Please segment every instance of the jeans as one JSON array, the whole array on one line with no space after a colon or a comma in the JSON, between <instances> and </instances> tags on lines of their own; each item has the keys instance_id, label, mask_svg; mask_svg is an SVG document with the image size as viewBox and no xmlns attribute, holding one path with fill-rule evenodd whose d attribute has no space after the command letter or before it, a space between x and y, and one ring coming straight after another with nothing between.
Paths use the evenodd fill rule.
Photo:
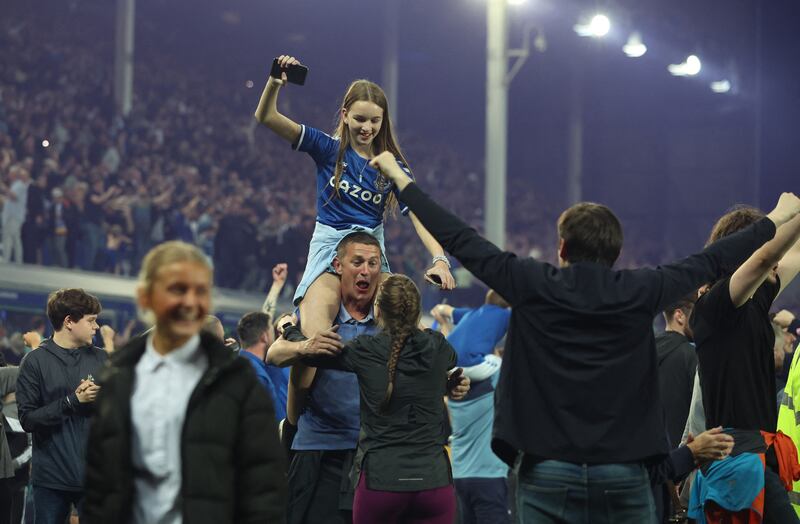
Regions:
<instances>
[{"instance_id":1,"label":"jeans","mask_svg":"<svg viewBox=\"0 0 800 524\"><path fill-rule=\"evenodd\" d=\"M35 524L63 524L69 516L71 512L71 504L75 505L80 516L83 504L83 492L59 490L47 488L39 486L33 486L34 504L34 520Z\"/></svg>"},{"instance_id":2,"label":"jeans","mask_svg":"<svg viewBox=\"0 0 800 524\"><path fill-rule=\"evenodd\" d=\"M538 462L523 460L519 473L517 492L517 514L520 523L602 524L651 524L656 522L655 509L647 470L641 463L596 465L576 464L552 460Z\"/></svg>"},{"instance_id":3,"label":"jeans","mask_svg":"<svg viewBox=\"0 0 800 524\"><path fill-rule=\"evenodd\" d=\"M479 524L483 523L504 524L511 523L508 502L508 484L506 478L475 478L460 478L454 480L461 524Z\"/></svg>"},{"instance_id":4,"label":"jeans","mask_svg":"<svg viewBox=\"0 0 800 524\"><path fill-rule=\"evenodd\" d=\"M800 522L789 500L788 494L779 477L773 470L768 467L765 470L764 512L764 524L774 524L795 523Z\"/></svg>"},{"instance_id":5,"label":"jeans","mask_svg":"<svg viewBox=\"0 0 800 524\"><path fill-rule=\"evenodd\" d=\"M101 249L103 240L103 231L100 225L86 221L81 226L82 241L80 250L78 254L79 265L81 269L92 271L97 269L97 256Z\"/></svg>"}]
</instances>

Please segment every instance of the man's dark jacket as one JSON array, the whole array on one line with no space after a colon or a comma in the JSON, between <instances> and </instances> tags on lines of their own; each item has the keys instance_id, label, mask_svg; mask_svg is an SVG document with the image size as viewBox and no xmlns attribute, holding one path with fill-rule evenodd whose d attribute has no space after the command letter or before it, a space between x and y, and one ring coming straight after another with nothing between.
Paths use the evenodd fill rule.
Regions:
<instances>
[{"instance_id":1,"label":"man's dark jacket","mask_svg":"<svg viewBox=\"0 0 800 524\"><path fill-rule=\"evenodd\" d=\"M93 404L80 404L74 390L91 374L95 379L109 357L103 349L92 346L73 349L61 348L49 337L35 350L26 355L21 362L16 392L19 420L24 430L32 434L33 440L32 475L31 480L33 485L54 489L70 491L83 491L89 421L93 411Z\"/></svg>"},{"instance_id":2,"label":"man's dark jacket","mask_svg":"<svg viewBox=\"0 0 800 524\"><path fill-rule=\"evenodd\" d=\"M693 391L694 379L697 367L697 358L695 348L683 334L672 331L666 331L655 338L658 364L659 387L666 421L667 431L672 445L677 446L680 442L687 420Z\"/></svg>"},{"instance_id":3,"label":"man's dark jacket","mask_svg":"<svg viewBox=\"0 0 800 524\"><path fill-rule=\"evenodd\" d=\"M279 442L272 404L267 394L259 383L248 361L231 351L212 335L201 334L200 346L207 354L209 365L190 398L182 435L182 483L179 503L182 508L183 522L192 524L259 523L284 522L286 512L285 457ZM85 505L81 520L91 524L127 522L132 514L133 480L130 403L135 377L135 367L146 349L146 337L140 336L112 355L110 366L101 378L102 388L97 401L97 413L90 430Z\"/></svg>"},{"instance_id":4,"label":"man's dark jacket","mask_svg":"<svg viewBox=\"0 0 800 524\"><path fill-rule=\"evenodd\" d=\"M500 250L459 219L438 205L412 183L402 191L400 197L437 241L468 270L512 304L512 313L498 387L495 396L496 413L492 446L497 456L512 465L520 452L535 460L551 459L575 463L601 464L660 461L669 452L657 384L656 354L652 326L653 317L670 304L742 262L775 234L775 224L767 218L717 242L698 254L656 269L615 270L599 263L578 262L562 268Z\"/></svg>"}]
</instances>

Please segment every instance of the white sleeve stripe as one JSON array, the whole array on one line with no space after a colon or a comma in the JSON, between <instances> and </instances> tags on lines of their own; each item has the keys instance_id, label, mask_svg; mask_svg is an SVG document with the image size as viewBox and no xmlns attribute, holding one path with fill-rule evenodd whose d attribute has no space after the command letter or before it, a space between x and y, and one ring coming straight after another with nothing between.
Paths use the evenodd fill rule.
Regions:
<instances>
[{"instance_id":1,"label":"white sleeve stripe","mask_svg":"<svg viewBox=\"0 0 800 524\"><path fill-rule=\"evenodd\" d=\"M306 128L305 125L301 124L301 133L299 139L298 139L296 147L293 147L294 150L299 150L299 149L303 142Z\"/></svg>"}]
</instances>

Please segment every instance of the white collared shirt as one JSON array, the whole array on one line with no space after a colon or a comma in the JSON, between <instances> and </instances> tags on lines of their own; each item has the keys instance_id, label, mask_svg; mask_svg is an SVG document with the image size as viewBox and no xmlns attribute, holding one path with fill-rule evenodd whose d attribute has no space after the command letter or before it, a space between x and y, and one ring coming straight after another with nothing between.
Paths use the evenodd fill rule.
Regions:
<instances>
[{"instance_id":1,"label":"white collared shirt","mask_svg":"<svg viewBox=\"0 0 800 524\"><path fill-rule=\"evenodd\" d=\"M179 498L181 486L181 437L186 413L190 397L208 366L207 356L199 347L200 338L197 334L182 346L163 356L155 351L150 333L147 340L145 352L136 365L133 392L131 399L132 431L132 454L134 473L134 491L132 524L181 524L182 516Z\"/></svg>"}]
</instances>

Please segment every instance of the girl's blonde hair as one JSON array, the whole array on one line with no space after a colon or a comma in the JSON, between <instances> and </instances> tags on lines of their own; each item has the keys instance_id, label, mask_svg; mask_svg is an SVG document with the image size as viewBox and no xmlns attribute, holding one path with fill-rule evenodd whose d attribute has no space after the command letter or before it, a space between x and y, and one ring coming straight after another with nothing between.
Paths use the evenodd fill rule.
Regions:
<instances>
[{"instance_id":1,"label":"girl's blonde hair","mask_svg":"<svg viewBox=\"0 0 800 524\"><path fill-rule=\"evenodd\" d=\"M378 152L389 151L409 169L408 164L401 151L392 126L386 95L380 86L368 80L360 79L351 83L342 100L341 109L349 110L355 102L362 101L374 103L383 110L383 120L380 130L373 141L374 147ZM334 187L336 196L341 197L339 185L343 172L343 162L346 151L351 144L350 135L346 132L344 118L340 109L338 123L333 133L334 138L339 138L339 144L334 173ZM385 215L390 214L394 215L397 208L397 200L393 193L389 193L386 203Z\"/></svg>"},{"instance_id":2,"label":"girl's blonde hair","mask_svg":"<svg viewBox=\"0 0 800 524\"><path fill-rule=\"evenodd\" d=\"M164 266L179 262L194 262L206 267L213 276L212 268L208 259L200 249L193 245L180 241L168 241L154 247L144 257L138 277L138 288L149 294L157 277L158 271ZM140 316L146 323L153 324L154 320L149 312L140 311Z\"/></svg>"},{"instance_id":3,"label":"girl's blonde hair","mask_svg":"<svg viewBox=\"0 0 800 524\"><path fill-rule=\"evenodd\" d=\"M392 396L397 365L401 351L410 336L416 331L421 312L421 303L419 290L411 279L403 275L395 274L387 278L381 286L376 300L376 304L380 310L380 321L383 327L391 336L391 352L387 366L389 378L387 389L382 405L382 409L386 410Z\"/></svg>"}]
</instances>

